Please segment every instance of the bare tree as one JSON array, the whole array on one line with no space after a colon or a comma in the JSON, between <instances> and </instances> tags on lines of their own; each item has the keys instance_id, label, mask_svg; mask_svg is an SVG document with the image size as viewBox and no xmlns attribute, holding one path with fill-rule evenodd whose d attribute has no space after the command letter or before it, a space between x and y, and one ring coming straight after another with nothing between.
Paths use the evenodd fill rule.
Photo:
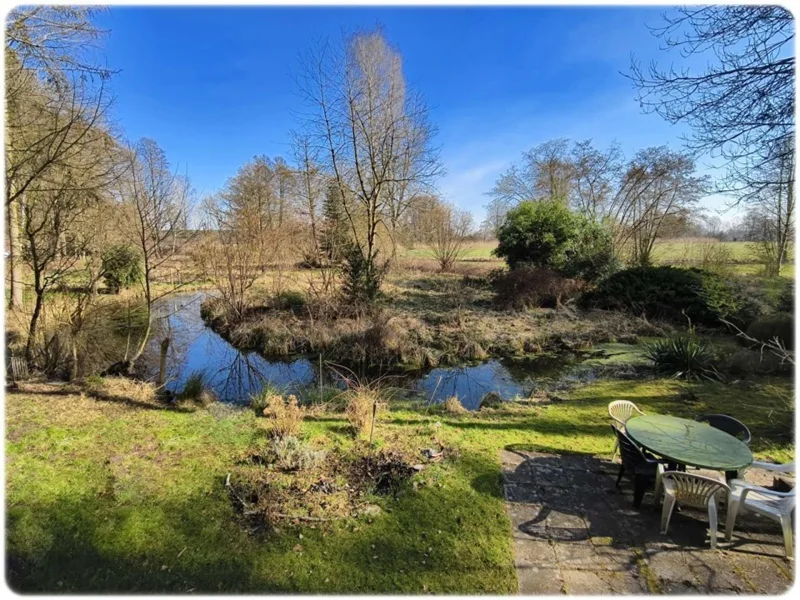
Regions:
<instances>
[{"instance_id":1,"label":"bare tree","mask_svg":"<svg viewBox=\"0 0 800 600\"><path fill-rule=\"evenodd\" d=\"M524 199L553 199L564 202L597 222L605 223L613 232L614 248L617 255L628 254L629 261L635 264L649 264L655 241L669 228L687 219L689 210L703 194L707 185L705 180L694 175L694 162L688 154L668 151L664 146L641 150L627 164L618 146L614 144L604 150L595 148L589 140L574 143L570 150L568 140L558 139L540 145L523 154L522 167L514 165L499 179L489 194L494 199L488 206L487 224L496 228L502 223L508 210Z\"/></svg>"},{"instance_id":2,"label":"bare tree","mask_svg":"<svg viewBox=\"0 0 800 600\"><path fill-rule=\"evenodd\" d=\"M571 153L572 171L574 179L572 186L573 190L572 204L578 210L594 220L599 221L606 217L611 209L615 194L617 184L621 171L622 152L617 144L613 144L606 150L597 149L593 147L590 140L574 143Z\"/></svg>"},{"instance_id":3,"label":"bare tree","mask_svg":"<svg viewBox=\"0 0 800 600\"><path fill-rule=\"evenodd\" d=\"M487 205L487 223L495 232L502 223L507 212L521 201L544 199L560 201L570 205L597 220L601 220L609 209L620 173L621 151L615 143L606 150L600 150L593 147L590 140L574 143L571 149L569 140L560 138L545 142L523 153L521 165L512 165L497 181L491 191L486 194L492 198Z\"/></svg>"},{"instance_id":4,"label":"bare tree","mask_svg":"<svg viewBox=\"0 0 800 600\"><path fill-rule=\"evenodd\" d=\"M614 245L618 254L628 250L629 262L635 265L647 265L651 263L653 248L665 225L672 219L685 213L705 192L708 180L694 175L694 162L687 155L670 151L665 147L655 147L640 151L628 164L607 217L614 231Z\"/></svg>"},{"instance_id":5,"label":"bare tree","mask_svg":"<svg viewBox=\"0 0 800 600\"><path fill-rule=\"evenodd\" d=\"M302 218L307 221L310 232L309 248L305 253L308 257L309 264L321 264L324 260L324 253L322 247L322 238L321 223L326 184L326 178L309 136L292 132L294 158L297 165L295 180L297 209Z\"/></svg>"},{"instance_id":6,"label":"bare tree","mask_svg":"<svg viewBox=\"0 0 800 600\"><path fill-rule=\"evenodd\" d=\"M250 291L265 270L264 246L255 227L232 226L226 219L224 214L212 205L209 209L204 233L191 253L193 259L203 275L211 281L235 319L241 320L250 304Z\"/></svg>"},{"instance_id":7,"label":"bare tree","mask_svg":"<svg viewBox=\"0 0 800 600\"><path fill-rule=\"evenodd\" d=\"M121 230L140 252L143 260L143 288L147 314L147 330L134 354L128 361L131 366L144 352L151 327L152 305L158 299L174 291L174 286L158 294L154 289L156 271L172 258L190 239L185 236L178 238L176 234L186 220L190 207L191 188L184 177L172 170L165 154L155 141L145 138L125 151L127 174L120 182L118 192L121 203Z\"/></svg>"},{"instance_id":8,"label":"bare tree","mask_svg":"<svg viewBox=\"0 0 800 600\"><path fill-rule=\"evenodd\" d=\"M776 162L765 165L763 178L773 182L770 186L762 189L760 194L751 198L749 215L754 227L755 247L756 257L764 264L766 276L778 276L789 252L790 245L794 239L794 224L795 204L794 189L795 169L793 152L784 152Z\"/></svg>"},{"instance_id":9,"label":"bare tree","mask_svg":"<svg viewBox=\"0 0 800 600\"><path fill-rule=\"evenodd\" d=\"M23 6L12 9L6 20L5 68L6 128L6 212L9 241L9 271L10 307L22 308L24 279L20 252L22 208L20 202L25 193L52 168L61 168L90 144L90 132L103 122L110 102L104 83L114 72L100 65L93 53L97 43L106 34L93 24L92 20L97 9L89 7L49 6Z\"/></svg>"},{"instance_id":10,"label":"bare tree","mask_svg":"<svg viewBox=\"0 0 800 600\"><path fill-rule=\"evenodd\" d=\"M692 129L685 143L691 152L710 154L721 159L726 174L717 184L718 191L733 195L737 202L753 204L762 209L766 203L771 207L761 213L772 217L773 263L768 270L780 270L794 217L793 183L794 177L795 93L794 18L787 9L777 5L684 7L663 18L663 24L651 31L665 42L667 50L678 50L683 58L695 55L708 57L704 71L671 68L663 71L654 63L646 70L634 60L630 76L637 88L639 101L644 110L655 112L672 123L687 123Z\"/></svg>"},{"instance_id":11,"label":"bare tree","mask_svg":"<svg viewBox=\"0 0 800 600\"><path fill-rule=\"evenodd\" d=\"M393 214L397 215L407 188L412 185L430 185L441 172L438 155L431 145L434 129L429 123L427 109L421 98L408 89L402 71L402 62L399 52L390 46L380 30L351 35L340 48L325 43L306 56L299 80L301 91L313 114L307 118L308 131L339 191L343 211L352 232L355 254L363 264L359 271L365 279L365 299L372 300L389 260L379 260L379 233L384 232L391 236Z\"/></svg>"},{"instance_id":12,"label":"bare tree","mask_svg":"<svg viewBox=\"0 0 800 600\"><path fill-rule=\"evenodd\" d=\"M466 240L473 227L473 220L471 214L444 202L439 201L427 211L425 219L426 223L425 232L426 244L431 254L438 262L443 272L452 271L456 261L463 257L466 250Z\"/></svg>"},{"instance_id":13,"label":"bare tree","mask_svg":"<svg viewBox=\"0 0 800 600\"><path fill-rule=\"evenodd\" d=\"M726 186L728 190L750 193L754 191L748 181L742 181L742 168L748 171L761 166L764 149L781 149L775 159L794 149L787 143L794 137L794 77L795 59L791 49L794 36L794 18L783 6L696 6L679 8L675 14L663 16L663 25L651 30L664 41L668 50L677 50L682 57L714 54L703 72L693 72L689 69L661 71L655 62L645 71L637 61L632 62L631 77L638 90L639 102L645 110L656 112L671 123L686 122L693 131L686 141L691 151L716 153L723 158L730 169Z\"/></svg>"},{"instance_id":14,"label":"bare tree","mask_svg":"<svg viewBox=\"0 0 800 600\"><path fill-rule=\"evenodd\" d=\"M26 348L26 358L30 364L34 361L33 352L37 338L39 320L42 314L46 294L65 282L66 276L72 272L82 259L92 240L87 223L93 209L99 201L98 196L99 190L89 188L80 190L76 181L83 173L72 170L59 173L64 183L59 183L52 170L48 182L54 189L30 187L23 205L24 216L22 232L23 248L22 256L30 269L33 279L34 305L29 321Z\"/></svg>"}]
</instances>

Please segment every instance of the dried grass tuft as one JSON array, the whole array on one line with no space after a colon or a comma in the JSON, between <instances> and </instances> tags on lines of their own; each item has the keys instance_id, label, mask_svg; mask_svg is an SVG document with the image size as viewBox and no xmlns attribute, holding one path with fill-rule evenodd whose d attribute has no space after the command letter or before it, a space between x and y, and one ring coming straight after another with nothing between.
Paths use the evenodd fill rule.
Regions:
<instances>
[{"instance_id":1,"label":"dried grass tuft","mask_svg":"<svg viewBox=\"0 0 800 600\"><path fill-rule=\"evenodd\" d=\"M266 396L266 407L263 411L263 415L269 419L270 423L270 432L273 437L280 438L288 436L296 436L301 432L304 415L304 409L298 406L297 398L293 395L288 396L286 400L280 395L275 394Z\"/></svg>"},{"instance_id":2,"label":"dried grass tuft","mask_svg":"<svg viewBox=\"0 0 800 600\"><path fill-rule=\"evenodd\" d=\"M446 399L442 404L442 409L445 413L456 416L466 414L468 411L462 404L458 397L454 395Z\"/></svg>"}]
</instances>

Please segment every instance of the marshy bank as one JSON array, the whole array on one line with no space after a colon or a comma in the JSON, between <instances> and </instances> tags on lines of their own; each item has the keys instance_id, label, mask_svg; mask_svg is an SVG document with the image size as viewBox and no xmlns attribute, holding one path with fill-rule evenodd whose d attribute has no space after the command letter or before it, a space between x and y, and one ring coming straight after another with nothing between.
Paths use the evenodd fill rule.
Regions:
<instances>
[{"instance_id":1,"label":"marshy bank","mask_svg":"<svg viewBox=\"0 0 800 600\"><path fill-rule=\"evenodd\" d=\"M168 322L159 329L170 332L171 342L166 362L167 372L165 389L178 395L192 379L200 375L204 386L226 403L245 405L267 388L295 395L307 404L327 398L348 387L345 378L355 378L364 381L379 379L384 387L392 389L395 396L437 404L456 396L463 406L472 410L479 408L482 398L492 394L503 400L528 398L535 392L558 387L565 382L589 376L587 370L598 369L607 350L603 345L557 352L543 352L507 358L464 359L460 365L413 369L397 369L397 363L355 366L352 371L327 358L329 354L305 355L268 359L256 351L239 349L207 325L201 315L201 308L215 301L206 291L172 296L158 305L157 317ZM160 338L156 335L150 340L139 369L141 377L152 380L159 370ZM641 349L635 345L618 344L632 355Z\"/></svg>"},{"instance_id":2,"label":"marshy bank","mask_svg":"<svg viewBox=\"0 0 800 600\"><path fill-rule=\"evenodd\" d=\"M321 355L328 361L349 366L358 365L385 371L417 370L459 365L491 359L521 359L554 353L586 350L599 343L635 341L638 336L660 336L673 330L670 326L617 312L566 307L510 311L496 308L496 296L484 278L441 274L421 277L398 277L387 283L385 296L371 309L361 311L311 300L296 292L285 293L253 307L238 319L219 298L210 298L203 302L201 314L207 325L238 349L255 351L269 358L285 358L298 355Z\"/></svg>"}]
</instances>

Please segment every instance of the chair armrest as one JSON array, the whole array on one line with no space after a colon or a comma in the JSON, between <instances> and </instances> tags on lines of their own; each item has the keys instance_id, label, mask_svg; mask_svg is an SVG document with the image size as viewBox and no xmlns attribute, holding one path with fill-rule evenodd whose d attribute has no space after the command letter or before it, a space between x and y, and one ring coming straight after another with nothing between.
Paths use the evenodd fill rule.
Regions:
<instances>
[{"instance_id":1,"label":"chair armrest","mask_svg":"<svg viewBox=\"0 0 800 600\"><path fill-rule=\"evenodd\" d=\"M662 457L658 457L654 455L648 451L643 449L642 453L647 461L650 463L654 463L667 464L670 462L675 462Z\"/></svg>"},{"instance_id":2,"label":"chair armrest","mask_svg":"<svg viewBox=\"0 0 800 600\"><path fill-rule=\"evenodd\" d=\"M770 463L758 461L753 461L749 467L750 468L758 468L763 469L768 471L785 472L795 472L795 466L793 462L782 464Z\"/></svg>"},{"instance_id":3,"label":"chair armrest","mask_svg":"<svg viewBox=\"0 0 800 600\"><path fill-rule=\"evenodd\" d=\"M743 503L747 495L751 491L756 491L760 493L777 497L788 497L796 495L794 490L787 492L780 492L759 486L747 483L739 479L735 479L730 482L731 491L739 492L739 501Z\"/></svg>"}]
</instances>

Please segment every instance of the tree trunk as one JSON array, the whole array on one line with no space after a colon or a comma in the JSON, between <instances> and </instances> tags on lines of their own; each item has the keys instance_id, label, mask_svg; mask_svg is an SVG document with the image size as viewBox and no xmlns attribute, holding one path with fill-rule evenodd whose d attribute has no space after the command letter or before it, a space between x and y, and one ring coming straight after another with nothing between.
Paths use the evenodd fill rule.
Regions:
<instances>
[{"instance_id":1,"label":"tree trunk","mask_svg":"<svg viewBox=\"0 0 800 600\"><path fill-rule=\"evenodd\" d=\"M10 291L9 308L13 310L22 310L23 306L23 289L22 285L23 275L21 256L21 249L19 240L20 234L20 221L19 208L16 202L12 202L7 205L9 251L9 270L10 276L9 287Z\"/></svg>"},{"instance_id":2,"label":"tree trunk","mask_svg":"<svg viewBox=\"0 0 800 600\"><path fill-rule=\"evenodd\" d=\"M171 340L169 336L161 342L160 347L160 359L159 372L157 384L160 388L164 384L166 375L166 371L168 350L170 345Z\"/></svg>"},{"instance_id":3,"label":"tree trunk","mask_svg":"<svg viewBox=\"0 0 800 600\"><path fill-rule=\"evenodd\" d=\"M71 343L72 363L71 367L70 380L73 381L77 379L79 374L78 364L78 360L77 343L75 332L73 332Z\"/></svg>"},{"instance_id":4,"label":"tree trunk","mask_svg":"<svg viewBox=\"0 0 800 600\"><path fill-rule=\"evenodd\" d=\"M26 342L25 356L28 363L31 364L33 359L33 346L38 326L38 321L41 314L43 303L43 293L38 293L37 291L34 309L29 324L28 338Z\"/></svg>"}]
</instances>

